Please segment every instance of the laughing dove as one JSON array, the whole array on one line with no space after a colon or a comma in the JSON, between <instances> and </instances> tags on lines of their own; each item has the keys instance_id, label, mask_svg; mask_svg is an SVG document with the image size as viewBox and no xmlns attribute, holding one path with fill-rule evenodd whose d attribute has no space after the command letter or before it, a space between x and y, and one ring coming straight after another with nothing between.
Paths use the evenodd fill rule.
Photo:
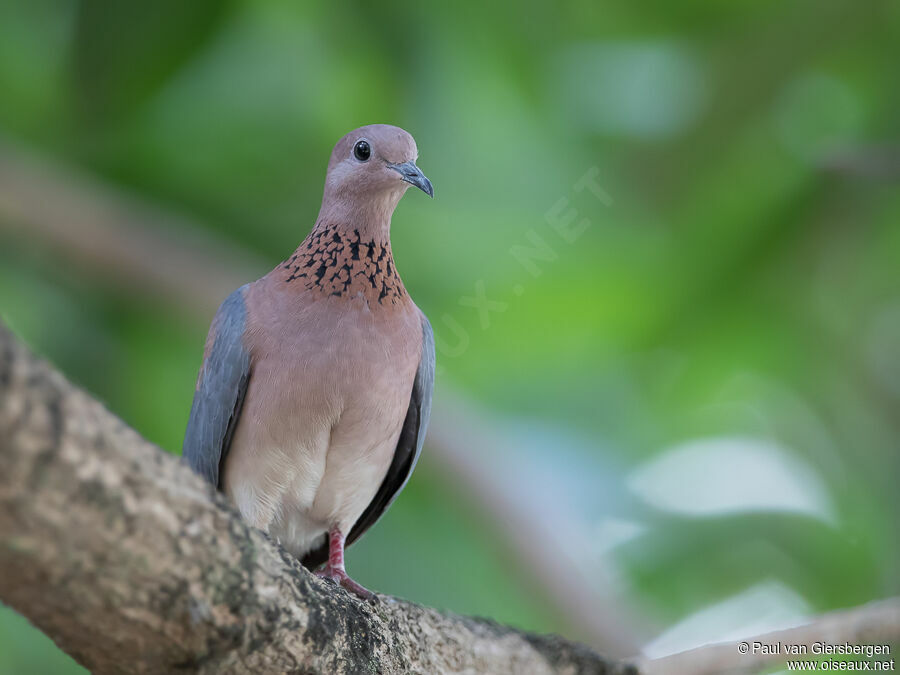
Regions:
<instances>
[{"instance_id":1,"label":"laughing dove","mask_svg":"<svg viewBox=\"0 0 900 675\"><path fill-rule=\"evenodd\" d=\"M330 158L321 209L313 229L292 256L262 278L237 290L222 303L210 327L182 451L190 467L227 494L247 521L269 533L311 570L325 562L318 574L367 599L373 595L346 575L343 551L377 521L406 484L420 454L431 407L435 357L432 327L411 299L395 267L389 237L392 213L410 184L433 196L432 184L416 166L417 148L414 139L401 128L372 124L349 133L337 143Z\"/></svg>"}]
</instances>

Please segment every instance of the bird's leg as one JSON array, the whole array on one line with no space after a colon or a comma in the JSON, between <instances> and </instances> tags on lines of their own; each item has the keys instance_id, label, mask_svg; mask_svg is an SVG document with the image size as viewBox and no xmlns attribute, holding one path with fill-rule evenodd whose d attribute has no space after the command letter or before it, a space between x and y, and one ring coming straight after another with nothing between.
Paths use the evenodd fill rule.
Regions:
<instances>
[{"instance_id":1,"label":"bird's leg","mask_svg":"<svg viewBox=\"0 0 900 675\"><path fill-rule=\"evenodd\" d=\"M375 598L374 594L350 578L345 570L344 557L344 534L336 527L329 529L329 557L327 563L314 573L318 576L338 584L350 592L365 600L370 600Z\"/></svg>"}]
</instances>

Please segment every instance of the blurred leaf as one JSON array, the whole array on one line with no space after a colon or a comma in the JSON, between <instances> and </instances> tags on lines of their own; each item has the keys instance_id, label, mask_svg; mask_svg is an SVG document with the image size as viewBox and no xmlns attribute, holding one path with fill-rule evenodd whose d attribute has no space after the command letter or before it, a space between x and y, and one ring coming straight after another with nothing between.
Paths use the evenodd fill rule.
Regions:
<instances>
[{"instance_id":1,"label":"blurred leaf","mask_svg":"<svg viewBox=\"0 0 900 675\"><path fill-rule=\"evenodd\" d=\"M114 0L81 0L78 7L73 44L73 71L77 100L89 126L94 127L113 122L128 114L156 91L170 75L191 58L215 32L230 5L229 0L194 0L190 2L175 0L159 0L155 2L118 2Z\"/></svg>"}]
</instances>

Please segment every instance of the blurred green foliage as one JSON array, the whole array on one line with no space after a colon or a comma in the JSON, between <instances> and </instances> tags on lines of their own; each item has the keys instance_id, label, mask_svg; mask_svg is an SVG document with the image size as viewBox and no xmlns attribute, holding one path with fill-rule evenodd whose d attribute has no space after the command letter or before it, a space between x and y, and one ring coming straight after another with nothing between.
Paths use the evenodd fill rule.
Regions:
<instances>
[{"instance_id":1,"label":"blurred green foliage","mask_svg":"<svg viewBox=\"0 0 900 675\"><path fill-rule=\"evenodd\" d=\"M0 133L194 218L275 264L305 236L317 212L327 158L333 143L351 128L374 121L402 125L418 138L421 166L435 184L435 201L408 196L393 219L394 250L407 287L432 320L439 340L440 377L505 419L534 420L588 439L617 479L690 439L742 436L767 439L814 471L833 507L830 518L755 510L699 516L635 504L624 492L612 511L640 519L645 532L613 551L621 592L662 626L765 580L777 579L817 612L898 592L900 430L900 189L868 164L900 137L900 4L887 1L708 2L416 3L173 2L119 3L108 0L0 0ZM81 276L64 259L0 238L0 312L18 333L150 439L177 453L190 405L206 322L187 323L167 308ZM349 554L349 566L364 584L418 601L537 629L572 632L465 498L465 490L446 482L427 460L387 518ZM0 672L69 672L77 669L20 618L0 611ZM564 199L590 226L573 245L558 237L546 215ZM534 276L509 252L512 245L532 246L534 234L551 244L553 255ZM477 282L507 309L482 317L459 299L474 296ZM575 186L593 167L611 205Z\"/></svg>"}]
</instances>

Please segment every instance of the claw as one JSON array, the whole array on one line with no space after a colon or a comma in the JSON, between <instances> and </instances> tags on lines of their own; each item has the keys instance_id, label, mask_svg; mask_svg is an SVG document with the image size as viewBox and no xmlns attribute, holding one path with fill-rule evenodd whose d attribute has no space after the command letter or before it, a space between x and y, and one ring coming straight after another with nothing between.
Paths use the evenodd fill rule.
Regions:
<instances>
[{"instance_id":1,"label":"claw","mask_svg":"<svg viewBox=\"0 0 900 675\"><path fill-rule=\"evenodd\" d=\"M340 586L364 600L371 601L375 599L376 595L351 578L344 570L334 568L326 564L326 566L315 572L316 576Z\"/></svg>"},{"instance_id":2,"label":"claw","mask_svg":"<svg viewBox=\"0 0 900 675\"><path fill-rule=\"evenodd\" d=\"M336 528L332 528L329 532L329 558L327 563L320 569L314 572L316 576L336 584L365 601L372 601L376 599L376 595L349 577L345 569L343 556L344 542L344 535Z\"/></svg>"}]
</instances>

